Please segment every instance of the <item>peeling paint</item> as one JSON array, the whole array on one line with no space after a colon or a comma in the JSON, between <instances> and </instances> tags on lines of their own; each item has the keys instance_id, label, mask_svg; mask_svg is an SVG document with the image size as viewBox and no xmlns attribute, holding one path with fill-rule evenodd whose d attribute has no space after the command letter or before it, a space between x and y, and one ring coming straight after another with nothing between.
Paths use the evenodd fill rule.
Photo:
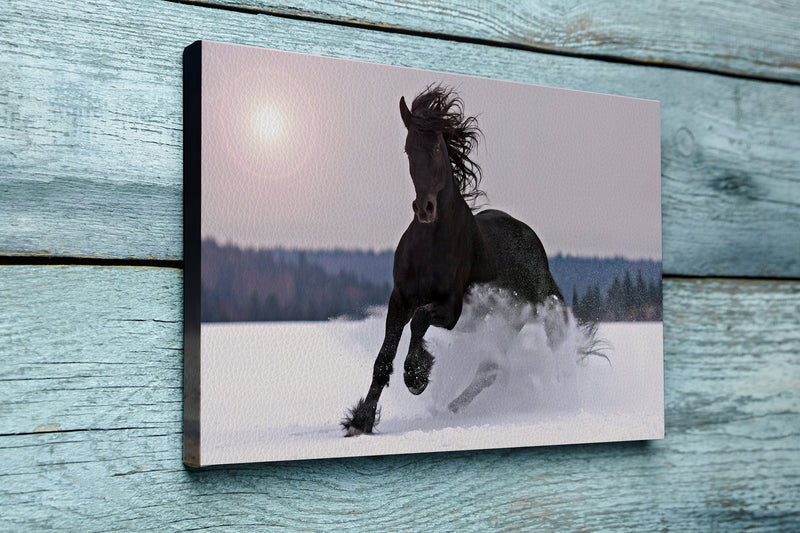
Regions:
<instances>
[{"instance_id":1,"label":"peeling paint","mask_svg":"<svg viewBox=\"0 0 800 533\"><path fill-rule=\"evenodd\" d=\"M44 424L46 425L41 425L35 428L33 432L36 433L42 433L55 432L61 429L61 424Z\"/></svg>"}]
</instances>

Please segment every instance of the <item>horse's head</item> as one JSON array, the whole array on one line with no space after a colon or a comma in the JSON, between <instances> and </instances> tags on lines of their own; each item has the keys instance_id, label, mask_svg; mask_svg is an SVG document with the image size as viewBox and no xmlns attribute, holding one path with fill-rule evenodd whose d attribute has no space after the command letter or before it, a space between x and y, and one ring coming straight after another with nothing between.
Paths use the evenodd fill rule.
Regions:
<instances>
[{"instance_id":1,"label":"horse's head","mask_svg":"<svg viewBox=\"0 0 800 533\"><path fill-rule=\"evenodd\" d=\"M427 224L435 222L437 218L437 199L439 194L448 184L452 184L452 172L447 145L441 131L429 131L421 129L415 123L411 112L406 104L405 99L401 96L400 103L400 111L403 122L407 130L405 145L405 152L408 158L410 174L415 188L416 198L412 203L412 208L418 221Z\"/></svg>"},{"instance_id":2,"label":"horse's head","mask_svg":"<svg viewBox=\"0 0 800 533\"><path fill-rule=\"evenodd\" d=\"M460 195L465 201L473 201L484 193L478 188L481 175L480 166L470 158L470 153L477 143L480 134L475 117L464 116L461 98L450 89L441 85L431 85L414 99L410 110L404 98L400 98L400 114L407 131L405 150L408 157L410 172L417 196L411 206L419 223L433 223L442 212L444 198L455 199ZM443 195L443 191L450 192L452 187L453 194L449 196Z\"/></svg>"}]
</instances>

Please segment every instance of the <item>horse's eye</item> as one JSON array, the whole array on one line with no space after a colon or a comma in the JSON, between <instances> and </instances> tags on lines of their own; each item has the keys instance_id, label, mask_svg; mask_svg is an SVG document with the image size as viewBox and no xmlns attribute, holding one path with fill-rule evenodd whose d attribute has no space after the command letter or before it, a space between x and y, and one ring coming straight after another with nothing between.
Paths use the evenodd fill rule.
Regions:
<instances>
[{"instance_id":1,"label":"horse's eye","mask_svg":"<svg viewBox=\"0 0 800 533\"><path fill-rule=\"evenodd\" d=\"M440 145L438 144L436 144L433 149L434 154L435 153L439 153L440 151Z\"/></svg>"}]
</instances>

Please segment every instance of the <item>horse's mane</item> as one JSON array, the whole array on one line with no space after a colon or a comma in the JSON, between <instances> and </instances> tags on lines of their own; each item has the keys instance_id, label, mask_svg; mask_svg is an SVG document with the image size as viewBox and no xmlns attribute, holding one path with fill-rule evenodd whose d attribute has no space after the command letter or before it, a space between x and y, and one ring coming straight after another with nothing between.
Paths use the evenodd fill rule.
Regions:
<instances>
[{"instance_id":1,"label":"horse's mane","mask_svg":"<svg viewBox=\"0 0 800 533\"><path fill-rule=\"evenodd\" d=\"M430 85L415 98L411 107L412 123L415 128L424 132L441 132L447 145L454 179L463 198L468 201L474 201L485 194L479 187L482 175L481 167L468 156L477 143L481 135L476 118L472 116L464 117L462 100L452 89L441 85Z\"/></svg>"}]
</instances>

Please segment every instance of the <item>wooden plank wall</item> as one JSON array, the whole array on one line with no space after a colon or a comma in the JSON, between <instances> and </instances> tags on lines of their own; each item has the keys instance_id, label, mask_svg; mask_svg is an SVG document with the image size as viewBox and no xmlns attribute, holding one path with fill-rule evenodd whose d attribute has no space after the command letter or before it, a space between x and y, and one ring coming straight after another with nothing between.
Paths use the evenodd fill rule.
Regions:
<instances>
[{"instance_id":1,"label":"wooden plank wall","mask_svg":"<svg viewBox=\"0 0 800 533\"><path fill-rule=\"evenodd\" d=\"M260 0L39 2L8 0L0 6L0 450L0 530L350 530L354 531L601 530L683 531L800 530L800 104L800 5L794 2L713 0L671 2L410 0L401 2L298 0L287 7ZM182 48L199 38L661 100L664 249L666 440L660 441L319 461L188 470L181 463L182 369Z\"/></svg>"}]
</instances>

